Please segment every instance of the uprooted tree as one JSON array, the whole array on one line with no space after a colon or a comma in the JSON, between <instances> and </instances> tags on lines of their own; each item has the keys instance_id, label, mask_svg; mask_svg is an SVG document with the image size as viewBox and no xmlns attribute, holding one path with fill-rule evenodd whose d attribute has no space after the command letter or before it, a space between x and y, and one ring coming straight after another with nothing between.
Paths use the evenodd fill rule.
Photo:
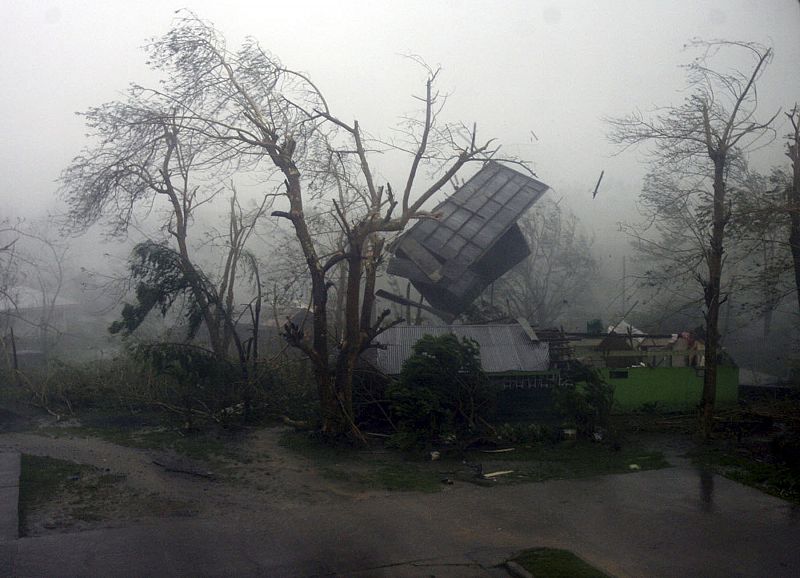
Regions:
<instances>
[{"instance_id":1,"label":"uprooted tree","mask_svg":"<svg viewBox=\"0 0 800 578\"><path fill-rule=\"evenodd\" d=\"M611 121L611 140L625 146L653 143L652 166L642 197L658 236L650 241L652 248L674 246L676 236L689 241L673 250L676 267L693 276L702 288L706 331L704 384L701 401L701 426L704 434L709 437L712 431L720 345L719 319L720 307L726 298L720 288L726 252L726 229L732 217L728 179L736 161L768 134L777 112L765 121L757 120L757 82L764 72L772 56L772 50L753 43L722 41L693 43L702 54L687 67L690 93L682 105L666 108L650 117L637 113ZM748 67L730 72L714 67L713 61L720 51L741 53L752 62Z\"/></svg>"},{"instance_id":2,"label":"uprooted tree","mask_svg":"<svg viewBox=\"0 0 800 578\"><path fill-rule=\"evenodd\" d=\"M352 381L358 358L385 326L388 311L374 316L376 275L384 252L385 235L402 231L413 219L435 218L423 206L468 163L492 157L491 141L478 143L474 128L437 123L443 101L434 86L438 72L429 68L420 118L407 119L404 142L387 147L410 152L410 164L405 182L399 190L378 183L370 162L372 153L388 145L369 139L357 121L347 122L334 115L317 86L304 74L287 68L250 38L236 51L228 49L221 34L210 24L189 13L181 13L170 32L149 44L150 66L163 74L164 81L156 88L133 87L132 98L154 115L144 123L152 128L152 140L169 149L173 123L190 139L201 158L194 166L208 175L221 169L254 173L264 184L264 198L274 199L277 182L282 204L271 215L287 219L302 250L310 281L312 320L310 329L287 323L284 334L289 343L304 352L312 364L320 401L321 430L328 435L359 434L352 412ZM311 204L325 207L340 231L338 247L329 247L318 239L308 221ZM165 195L175 204L166 178L172 169L152 163L145 172L134 166L131 176L140 186ZM339 342L332 345L329 333L329 293L336 284L343 297L343 326ZM71 197L77 200L77 217L92 219L108 209L108 202L95 200L82 189L72 188ZM170 231L179 233L182 197L178 196ZM433 179L420 186L418 175L426 166L436 171ZM179 184L192 195L181 174L180 158L175 158ZM124 166L124 151L109 150L111 155ZM112 173L110 186L127 187L117 183ZM130 202L138 202L139 193L130 196Z\"/></svg>"}]
</instances>

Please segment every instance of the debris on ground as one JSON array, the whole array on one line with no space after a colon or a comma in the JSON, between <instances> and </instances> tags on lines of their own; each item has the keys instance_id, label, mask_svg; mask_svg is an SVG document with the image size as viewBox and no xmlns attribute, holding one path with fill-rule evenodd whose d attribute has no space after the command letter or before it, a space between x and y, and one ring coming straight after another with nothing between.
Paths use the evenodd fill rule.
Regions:
<instances>
[{"instance_id":1,"label":"debris on ground","mask_svg":"<svg viewBox=\"0 0 800 578\"><path fill-rule=\"evenodd\" d=\"M181 473L209 479L215 479L215 474L205 468L203 464L174 453L166 452L155 455L152 460L152 463L170 472Z\"/></svg>"}]
</instances>

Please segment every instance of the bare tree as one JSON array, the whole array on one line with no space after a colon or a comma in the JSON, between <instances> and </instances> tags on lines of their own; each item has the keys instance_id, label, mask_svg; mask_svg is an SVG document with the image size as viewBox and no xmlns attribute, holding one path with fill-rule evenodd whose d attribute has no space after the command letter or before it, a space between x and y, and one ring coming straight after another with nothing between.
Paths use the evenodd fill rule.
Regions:
<instances>
[{"instance_id":1,"label":"bare tree","mask_svg":"<svg viewBox=\"0 0 800 578\"><path fill-rule=\"evenodd\" d=\"M666 167L696 181L690 196L707 196L707 218L697 220L703 227L695 232L703 242L701 260L705 273L697 268L697 278L703 289L706 325L706 361L701 408L701 422L704 435L711 436L715 400L720 337L719 330L719 311L724 298L720 291L725 252L726 226L730 220L727 180L732 158L755 145L768 134L777 113L764 122L756 119L758 100L757 83L771 59L772 50L753 43L722 41L692 43L702 54L687 66L690 93L682 105L667 108L652 116L635 113L627 117L611 120L611 140L625 146L653 143L653 163L655 167ZM742 52L752 63L744 70L723 71L712 67L712 61L721 53ZM668 204L666 208L670 210L675 206Z\"/></svg>"},{"instance_id":2,"label":"bare tree","mask_svg":"<svg viewBox=\"0 0 800 578\"><path fill-rule=\"evenodd\" d=\"M16 284L17 270L17 264L14 258L15 250L15 246L19 238L16 232L15 226L6 218L0 222L0 299L9 300L9 290Z\"/></svg>"},{"instance_id":3,"label":"bare tree","mask_svg":"<svg viewBox=\"0 0 800 578\"><path fill-rule=\"evenodd\" d=\"M14 325L26 327L35 333L43 359L48 360L53 346L63 331L55 321L59 301L65 280L64 262L69 250L68 245L50 233L50 222L32 223L21 221L13 225L8 224L0 229L0 303L0 312L12 333Z\"/></svg>"},{"instance_id":4,"label":"bare tree","mask_svg":"<svg viewBox=\"0 0 800 578\"><path fill-rule=\"evenodd\" d=\"M798 305L798 309L800 313L800 109L796 103L792 110L787 114L792 130L788 136L787 149L787 155L791 162L791 173L787 189L787 210L790 220L789 241L792 257L796 294Z\"/></svg>"},{"instance_id":5,"label":"bare tree","mask_svg":"<svg viewBox=\"0 0 800 578\"><path fill-rule=\"evenodd\" d=\"M239 263L255 224L264 213L270 197L266 194L259 205L246 212L241 206L234 185L225 186L221 181L229 174L212 142L190 127L168 100L147 95L138 87L132 87L127 101L110 103L91 109L84 116L96 142L75 158L62 175L62 191L70 206L69 220L78 230L84 230L101 218L108 224L112 235L123 235L134 222L138 211L155 211L162 216L162 228L175 247L152 241L139 244L133 254L131 269L138 282L138 303L123 309L123 322L114 325L115 330L134 331L156 304L165 312L180 294L187 294L191 301L190 320L191 334L201 320L207 329L211 349L218 358L225 358L234 343L243 370L246 354L236 330L234 297ZM198 266L191 245L191 233L196 211L228 187L231 191L226 233L222 236L225 254L218 283Z\"/></svg>"},{"instance_id":6,"label":"bare tree","mask_svg":"<svg viewBox=\"0 0 800 578\"><path fill-rule=\"evenodd\" d=\"M378 183L370 162L374 152L386 145L369 138L357 121L348 122L335 116L319 89L305 74L287 68L250 38L237 52L228 49L218 31L192 14L183 13L166 36L151 43L151 63L165 74L164 85L148 93L173 103L176 117L193 127L196 133L214 142L219 158L268 173L276 170L283 183L284 208L271 214L289 220L302 251L310 280L313 324L310 339L304 330L287 323L285 336L289 342L307 355L313 365L320 401L322 431L331 435L349 434L360 436L352 415L352 377L359 356L384 327L388 310L373 318L375 277L384 252L384 234L400 232L413 219L436 218L424 209L425 204L469 162L484 160L492 155L491 141L479 143L474 128L438 124L438 114L444 101L434 87L437 71L431 69L421 98L422 118L410 125L414 139L405 147L411 158L406 181L396 194L391 185ZM317 240L309 226L307 208L315 200L326 204L342 235L339 246L329 250ZM328 331L329 291L334 284L343 282L344 314L342 337L332 350ZM420 187L418 175L425 165L437 170L437 176L429 183ZM346 268L341 281L335 272L340 263ZM337 187L342 187L347 194L339 196Z\"/></svg>"},{"instance_id":7,"label":"bare tree","mask_svg":"<svg viewBox=\"0 0 800 578\"><path fill-rule=\"evenodd\" d=\"M551 327L566 310L574 306L577 299L588 296L592 278L597 266L591 252L590 240L580 233L578 220L574 215L553 201L539 203L518 223L531 248L531 255L496 282L491 292L498 305L505 308L511 317L525 317L531 323L540 327Z\"/></svg>"}]
</instances>

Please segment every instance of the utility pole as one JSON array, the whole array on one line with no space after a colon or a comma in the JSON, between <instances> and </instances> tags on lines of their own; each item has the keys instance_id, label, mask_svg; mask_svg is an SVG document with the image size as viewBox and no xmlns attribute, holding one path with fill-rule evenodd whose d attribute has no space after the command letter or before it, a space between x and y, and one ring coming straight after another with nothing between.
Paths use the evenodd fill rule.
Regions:
<instances>
[{"instance_id":1,"label":"utility pole","mask_svg":"<svg viewBox=\"0 0 800 578\"><path fill-rule=\"evenodd\" d=\"M622 310L623 312L627 311L627 301L626 284L627 280L626 271L626 256L623 255L622 260Z\"/></svg>"}]
</instances>

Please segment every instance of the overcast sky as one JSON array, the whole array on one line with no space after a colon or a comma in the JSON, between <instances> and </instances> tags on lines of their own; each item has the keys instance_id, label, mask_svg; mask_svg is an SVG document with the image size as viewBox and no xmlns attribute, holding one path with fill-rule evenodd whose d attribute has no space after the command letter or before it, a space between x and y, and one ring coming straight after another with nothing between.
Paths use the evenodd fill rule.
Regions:
<instances>
[{"instance_id":1,"label":"overcast sky","mask_svg":"<svg viewBox=\"0 0 800 578\"><path fill-rule=\"evenodd\" d=\"M58 174L85 143L83 121L73 113L121 96L130 81L145 84L151 79L141 47L146 39L166 32L178 8L189 7L225 34L232 48L250 34L288 66L308 72L326 95L333 112L347 120L355 118L372 134L387 135L399 116L415 109L410 94L420 94L425 74L401 55L412 53L443 69L439 88L450 94L446 119L477 123L480 136L497 137L505 149L531 161L539 177L563 196L601 243L614 233L618 219L632 216L643 170L636 153L613 157L602 118L681 102L685 78L679 65L692 59L682 48L692 38L758 41L775 47L775 58L760 88L763 115L800 100L800 4L796 0L632 1L434 1L227 1L6 0L0 4L0 68L2 79L0 127L1 215L28 215L45 208L58 209L54 196ZM763 163L785 163L780 141L762 155ZM592 201L590 192L601 169L607 172L598 200ZM402 166L378 167L386 179L400 178Z\"/></svg>"}]
</instances>

